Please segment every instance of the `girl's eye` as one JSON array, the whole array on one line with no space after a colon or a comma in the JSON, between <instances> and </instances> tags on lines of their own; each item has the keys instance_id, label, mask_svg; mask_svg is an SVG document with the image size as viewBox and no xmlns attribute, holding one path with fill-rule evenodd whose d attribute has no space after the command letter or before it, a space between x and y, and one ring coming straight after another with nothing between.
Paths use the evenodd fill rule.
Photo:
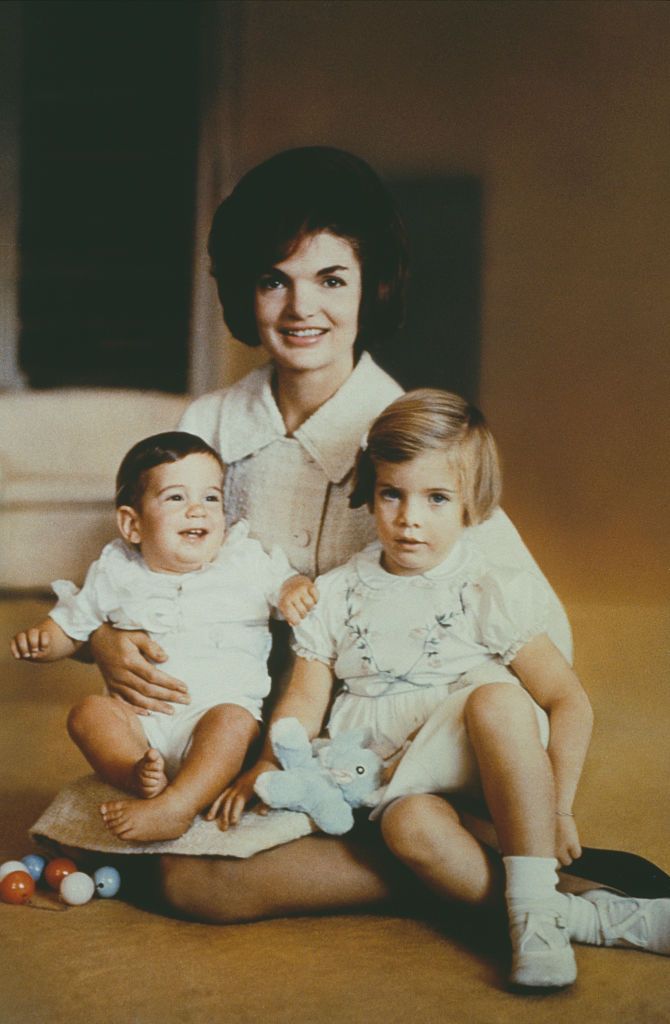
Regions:
<instances>
[{"instance_id":1,"label":"girl's eye","mask_svg":"<svg viewBox=\"0 0 670 1024\"><path fill-rule=\"evenodd\" d=\"M206 495L205 502L220 503L221 499L220 495L216 494Z\"/></svg>"},{"instance_id":2,"label":"girl's eye","mask_svg":"<svg viewBox=\"0 0 670 1024\"><path fill-rule=\"evenodd\" d=\"M393 488L388 487L380 489L379 495L382 499L387 500L397 500L400 496L399 491Z\"/></svg>"},{"instance_id":3,"label":"girl's eye","mask_svg":"<svg viewBox=\"0 0 670 1024\"><path fill-rule=\"evenodd\" d=\"M168 501L174 501L179 502L183 500L182 494L174 493L169 495L168 495L166 499Z\"/></svg>"},{"instance_id":4,"label":"girl's eye","mask_svg":"<svg viewBox=\"0 0 670 1024\"><path fill-rule=\"evenodd\" d=\"M437 505L441 505L450 502L450 497L443 493L437 492L430 495L430 499L431 503Z\"/></svg>"}]
</instances>

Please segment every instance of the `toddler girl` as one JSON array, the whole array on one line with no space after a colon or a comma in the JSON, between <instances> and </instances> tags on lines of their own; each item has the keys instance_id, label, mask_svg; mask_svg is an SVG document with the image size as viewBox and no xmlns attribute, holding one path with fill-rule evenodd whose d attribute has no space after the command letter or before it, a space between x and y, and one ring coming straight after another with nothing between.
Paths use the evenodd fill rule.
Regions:
<instances>
[{"instance_id":1,"label":"toddler girl","mask_svg":"<svg viewBox=\"0 0 670 1024\"><path fill-rule=\"evenodd\" d=\"M70 656L103 621L122 629L145 629L166 651L170 671L188 684L191 700L168 714L150 713L141 718L129 703L109 695L89 695L69 713L69 733L91 765L104 780L133 794L135 798L104 803L100 809L107 827L122 840L149 841L177 838L240 770L250 746L257 736L263 700L271 688L266 663L270 647L269 612L274 605L294 624L314 603L316 591L308 578L296 574L278 548L268 556L257 541L248 538L246 523L239 522L226 534L222 501L223 467L219 455L198 436L182 432L167 432L139 441L123 459L116 480L117 523L122 538L107 545L89 570L82 590L63 580L52 585L60 601L43 623L14 637L11 647L15 657L48 662Z\"/></svg>"},{"instance_id":2,"label":"toddler girl","mask_svg":"<svg viewBox=\"0 0 670 1024\"><path fill-rule=\"evenodd\" d=\"M312 736L318 735L337 680L336 696L327 725L331 735L369 725L376 740L393 750L415 737L390 782L383 800L382 832L391 850L441 895L483 902L492 893L497 863L468 832L445 801L440 836L422 828L422 801L440 799L405 794L482 791L496 830L505 868L507 907L513 954L511 982L524 987L555 987L570 984L577 974L570 940L644 945L658 952L670 952L670 900L659 900L641 909L608 893L590 893L586 899L557 893L557 860L566 865L581 852L572 805L593 726L590 703L569 663L547 633L544 589L535 572L487 560L479 546L477 524L499 514L500 472L494 441L479 411L455 395L428 389L402 395L376 419L357 461L351 505L367 504L374 516L379 540L342 566L318 579L319 604L295 630L296 668L288 690L273 717L297 716ZM276 767L267 743L259 762L219 799L224 827L237 821L260 772ZM461 851L461 863L454 869L455 851ZM609 913L607 935L601 923Z\"/></svg>"}]
</instances>

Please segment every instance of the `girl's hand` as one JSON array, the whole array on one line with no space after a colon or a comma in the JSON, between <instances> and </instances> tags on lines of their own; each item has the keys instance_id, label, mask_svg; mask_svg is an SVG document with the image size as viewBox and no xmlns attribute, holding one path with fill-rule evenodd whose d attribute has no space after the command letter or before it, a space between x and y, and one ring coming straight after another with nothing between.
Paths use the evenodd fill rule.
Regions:
<instances>
[{"instance_id":1,"label":"girl's hand","mask_svg":"<svg viewBox=\"0 0 670 1024\"><path fill-rule=\"evenodd\" d=\"M190 700L187 685L158 669L153 663L166 661L167 657L161 647L147 636L144 632L119 630L107 624L102 624L91 637L90 644L94 659L111 693L131 705L137 714L146 716L151 710L167 714L173 714L173 703L188 704Z\"/></svg>"},{"instance_id":2,"label":"girl's hand","mask_svg":"<svg viewBox=\"0 0 670 1024\"><path fill-rule=\"evenodd\" d=\"M317 603L319 595L316 586L308 577L299 575L292 577L283 584L278 604L279 610L291 627L298 625Z\"/></svg>"},{"instance_id":3,"label":"girl's hand","mask_svg":"<svg viewBox=\"0 0 670 1024\"><path fill-rule=\"evenodd\" d=\"M575 820L572 816L556 815L556 856L562 866L567 866L582 855L582 850Z\"/></svg>"},{"instance_id":4,"label":"girl's hand","mask_svg":"<svg viewBox=\"0 0 670 1024\"><path fill-rule=\"evenodd\" d=\"M219 816L219 828L224 832L231 826L237 825L247 805L257 798L253 788L257 779L264 771L278 770L278 766L272 761L259 761L251 768L242 774L216 798L205 815L206 820L212 820ZM264 815L268 813L267 805L259 802L257 813Z\"/></svg>"},{"instance_id":5,"label":"girl's hand","mask_svg":"<svg viewBox=\"0 0 670 1024\"><path fill-rule=\"evenodd\" d=\"M39 627L34 627L28 630L17 633L12 640L10 645L13 656L17 659L27 659L38 660L47 656L49 652L50 638L48 631Z\"/></svg>"}]
</instances>

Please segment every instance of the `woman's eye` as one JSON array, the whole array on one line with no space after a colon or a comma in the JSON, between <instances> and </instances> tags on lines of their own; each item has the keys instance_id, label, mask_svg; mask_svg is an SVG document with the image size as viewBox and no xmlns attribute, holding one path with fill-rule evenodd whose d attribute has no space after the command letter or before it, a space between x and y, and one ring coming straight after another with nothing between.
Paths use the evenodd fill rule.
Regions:
<instances>
[{"instance_id":1,"label":"woman's eye","mask_svg":"<svg viewBox=\"0 0 670 1024\"><path fill-rule=\"evenodd\" d=\"M258 285L259 289L264 291L275 290L283 286L284 283L282 279L275 275L270 275L263 277L259 280Z\"/></svg>"},{"instance_id":2,"label":"woman's eye","mask_svg":"<svg viewBox=\"0 0 670 1024\"><path fill-rule=\"evenodd\" d=\"M324 285L328 288L337 288L345 286L346 282L342 279L338 277L328 277L323 280Z\"/></svg>"}]
</instances>

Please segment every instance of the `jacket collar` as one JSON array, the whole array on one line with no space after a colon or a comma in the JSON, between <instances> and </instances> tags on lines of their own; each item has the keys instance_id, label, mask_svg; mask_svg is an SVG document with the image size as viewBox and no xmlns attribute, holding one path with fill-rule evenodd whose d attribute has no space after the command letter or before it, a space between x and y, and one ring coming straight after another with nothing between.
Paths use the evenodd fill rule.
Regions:
<instances>
[{"instance_id":1,"label":"jacket collar","mask_svg":"<svg viewBox=\"0 0 670 1024\"><path fill-rule=\"evenodd\" d=\"M364 352L349 377L335 394L297 429L293 437L317 463L332 483L340 483L351 470L362 439L374 417L388 404L402 393L400 386L376 364L368 353ZM221 423L221 444L223 461L230 464L251 455L286 435L285 425L272 393L272 365L268 364L251 372L225 395Z\"/></svg>"}]
</instances>

